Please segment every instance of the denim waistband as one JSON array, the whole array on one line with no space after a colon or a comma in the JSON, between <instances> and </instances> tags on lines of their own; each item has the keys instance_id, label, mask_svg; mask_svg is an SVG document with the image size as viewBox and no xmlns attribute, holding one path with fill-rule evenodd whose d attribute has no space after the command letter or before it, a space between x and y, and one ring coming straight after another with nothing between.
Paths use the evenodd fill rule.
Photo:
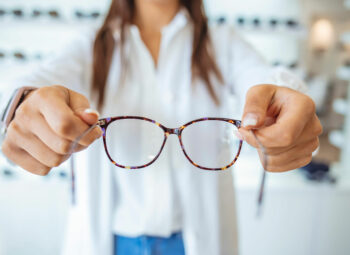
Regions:
<instances>
[{"instance_id":1,"label":"denim waistband","mask_svg":"<svg viewBox=\"0 0 350 255\"><path fill-rule=\"evenodd\" d=\"M119 235L115 235L115 255L185 255L183 240L181 232L177 232L168 237L164 237L150 236L146 235L135 237L128 237Z\"/></svg>"}]
</instances>

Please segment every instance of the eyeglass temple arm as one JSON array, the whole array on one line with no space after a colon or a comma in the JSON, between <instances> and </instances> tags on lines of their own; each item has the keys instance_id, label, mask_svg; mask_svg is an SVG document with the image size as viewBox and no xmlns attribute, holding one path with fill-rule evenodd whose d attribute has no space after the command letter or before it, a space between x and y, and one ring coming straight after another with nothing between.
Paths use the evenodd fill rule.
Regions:
<instances>
[{"instance_id":1,"label":"eyeglass temple arm","mask_svg":"<svg viewBox=\"0 0 350 255\"><path fill-rule=\"evenodd\" d=\"M266 179L266 171L268 163L268 160L265 148L257 137L254 131L252 129L251 132L252 134L256 140L263 155L263 171L261 179L261 181L259 189L257 205L257 217L260 217L261 215L262 205L263 203L264 191Z\"/></svg>"},{"instance_id":2,"label":"eyeglass temple arm","mask_svg":"<svg viewBox=\"0 0 350 255\"><path fill-rule=\"evenodd\" d=\"M71 146L71 148L69 154L70 155L71 155L70 163L71 179L71 186L72 204L74 205L76 204L75 185L75 180L74 161L73 154L80 140L93 130L96 126L102 126L106 124L106 120L102 119L95 124L91 126L82 134L75 139Z\"/></svg>"}]
</instances>

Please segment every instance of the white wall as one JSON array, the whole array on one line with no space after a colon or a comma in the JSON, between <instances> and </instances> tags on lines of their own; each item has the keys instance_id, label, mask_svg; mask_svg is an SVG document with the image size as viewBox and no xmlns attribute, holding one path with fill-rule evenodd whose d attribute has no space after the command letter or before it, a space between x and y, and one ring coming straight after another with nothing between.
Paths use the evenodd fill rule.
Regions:
<instances>
[{"instance_id":1,"label":"white wall","mask_svg":"<svg viewBox=\"0 0 350 255\"><path fill-rule=\"evenodd\" d=\"M226 15L230 16L243 15L260 15L276 17L282 17L286 16L298 18L300 13L299 6L299 0L266 0L262 1L250 0L241 1L237 0L205 0L207 11L209 15Z\"/></svg>"}]
</instances>

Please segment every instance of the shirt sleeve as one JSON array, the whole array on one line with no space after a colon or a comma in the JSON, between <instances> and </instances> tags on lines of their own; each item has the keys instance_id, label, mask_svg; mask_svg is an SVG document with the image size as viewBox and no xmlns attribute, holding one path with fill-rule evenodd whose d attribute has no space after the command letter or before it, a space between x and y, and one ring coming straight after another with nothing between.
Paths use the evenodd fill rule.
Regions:
<instances>
[{"instance_id":1,"label":"shirt sleeve","mask_svg":"<svg viewBox=\"0 0 350 255\"><path fill-rule=\"evenodd\" d=\"M306 92L306 86L300 79L284 68L278 67L273 67L267 64L267 62L246 42L235 33L233 31L231 47L231 66L232 70L230 79L233 86L233 90L240 99L245 98L245 96L250 87L260 84L270 84L287 87L297 90L301 92Z\"/></svg>"},{"instance_id":2,"label":"shirt sleeve","mask_svg":"<svg viewBox=\"0 0 350 255\"><path fill-rule=\"evenodd\" d=\"M25 86L39 87L55 85L61 85L89 96L91 85L92 53L93 33L87 32L76 36L62 48L56 51L52 56L27 70L20 74L18 78L14 78L7 81L6 88L2 93L0 109L2 113L5 109L8 102L16 89Z\"/></svg>"},{"instance_id":3,"label":"shirt sleeve","mask_svg":"<svg viewBox=\"0 0 350 255\"><path fill-rule=\"evenodd\" d=\"M29 73L25 74L14 82L15 86L31 86L38 87L54 85L62 85L74 90L87 91L90 87L89 76L87 74L91 70L92 62L92 41L91 35L82 34L77 36L51 57L40 64Z\"/></svg>"}]
</instances>

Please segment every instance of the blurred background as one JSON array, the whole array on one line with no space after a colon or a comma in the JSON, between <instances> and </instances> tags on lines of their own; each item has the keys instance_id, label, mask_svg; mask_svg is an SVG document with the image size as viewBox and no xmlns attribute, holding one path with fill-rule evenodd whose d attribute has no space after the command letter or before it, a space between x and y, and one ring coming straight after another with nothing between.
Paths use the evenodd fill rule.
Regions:
<instances>
[{"instance_id":1,"label":"blurred background","mask_svg":"<svg viewBox=\"0 0 350 255\"><path fill-rule=\"evenodd\" d=\"M280 174L268 174L265 197L261 215L257 217L257 194L261 171L255 150L245 146L235 170L241 255L265 254L274 255L288 254L309 255L341 255L350 254L350 79L350 0L204 0L211 23L229 23L261 53L271 65L286 67L307 82L310 95L316 103L318 113L324 127L320 149L310 165L296 171ZM46 177L36 177L10 165L4 158L0 158L0 255L55 255L60 253L64 236L66 216L70 201L69 171L66 165L59 167ZM99 26L109 5L109 0L94 1L90 0L0 0L0 96L11 90L9 81L51 55L77 33Z\"/></svg>"}]
</instances>

